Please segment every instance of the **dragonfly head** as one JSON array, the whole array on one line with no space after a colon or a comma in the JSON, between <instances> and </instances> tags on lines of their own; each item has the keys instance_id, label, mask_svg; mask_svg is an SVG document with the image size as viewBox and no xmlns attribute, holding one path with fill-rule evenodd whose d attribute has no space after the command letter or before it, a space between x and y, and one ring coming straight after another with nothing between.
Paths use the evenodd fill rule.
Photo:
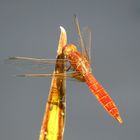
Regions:
<instances>
[{"instance_id":1,"label":"dragonfly head","mask_svg":"<svg viewBox=\"0 0 140 140\"><path fill-rule=\"evenodd\" d=\"M73 52L77 51L77 49L75 45L73 44L67 44L67 45L63 47L63 53L67 56Z\"/></svg>"}]
</instances>

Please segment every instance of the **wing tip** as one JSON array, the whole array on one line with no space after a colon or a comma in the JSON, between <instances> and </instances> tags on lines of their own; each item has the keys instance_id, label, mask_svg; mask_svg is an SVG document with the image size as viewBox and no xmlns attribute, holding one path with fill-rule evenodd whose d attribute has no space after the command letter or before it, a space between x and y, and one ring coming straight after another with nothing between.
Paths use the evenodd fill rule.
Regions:
<instances>
[{"instance_id":1,"label":"wing tip","mask_svg":"<svg viewBox=\"0 0 140 140\"><path fill-rule=\"evenodd\" d=\"M12 56L7 59L12 60L14 60L18 58L14 56L13 56Z\"/></svg>"},{"instance_id":2,"label":"wing tip","mask_svg":"<svg viewBox=\"0 0 140 140\"><path fill-rule=\"evenodd\" d=\"M17 77L26 77L26 74L20 74L18 75L14 75Z\"/></svg>"}]
</instances>

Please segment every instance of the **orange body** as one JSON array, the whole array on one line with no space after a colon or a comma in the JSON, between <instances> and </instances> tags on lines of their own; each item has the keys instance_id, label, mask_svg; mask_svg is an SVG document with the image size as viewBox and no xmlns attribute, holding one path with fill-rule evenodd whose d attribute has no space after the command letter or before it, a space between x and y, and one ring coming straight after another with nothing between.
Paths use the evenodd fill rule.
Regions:
<instances>
[{"instance_id":1,"label":"orange body","mask_svg":"<svg viewBox=\"0 0 140 140\"><path fill-rule=\"evenodd\" d=\"M89 63L87 59L80 53L76 50L76 46L72 45L74 44L69 44L64 48L64 52L67 56L68 60L70 60L70 62L73 68L83 76L83 78L93 94L95 95L97 99L109 114L114 118L120 123L122 123L122 119L121 118L118 110L117 107L114 102L105 90L101 85L96 79L91 72L91 68Z\"/></svg>"},{"instance_id":2,"label":"orange body","mask_svg":"<svg viewBox=\"0 0 140 140\"><path fill-rule=\"evenodd\" d=\"M119 111L117 107L114 102L109 95L101 85L91 73L87 73L84 77L85 77L86 82L88 86L92 92L96 97L101 104L109 114L113 117L120 123L122 123L122 120L120 116Z\"/></svg>"}]
</instances>

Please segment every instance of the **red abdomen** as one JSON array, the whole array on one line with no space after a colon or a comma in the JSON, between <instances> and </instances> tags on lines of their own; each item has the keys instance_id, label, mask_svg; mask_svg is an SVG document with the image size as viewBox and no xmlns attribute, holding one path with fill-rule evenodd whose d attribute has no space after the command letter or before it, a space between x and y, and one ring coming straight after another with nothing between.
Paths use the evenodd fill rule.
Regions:
<instances>
[{"instance_id":1,"label":"red abdomen","mask_svg":"<svg viewBox=\"0 0 140 140\"><path fill-rule=\"evenodd\" d=\"M122 123L122 119L121 118L117 107L114 102L109 95L101 85L91 73L88 73L84 75L85 79L86 82L91 91L96 97L97 99L109 114L114 118L120 123Z\"/></svg>"},{"instance_id":2,"label":"red abdomen","mask_svg":"<svg viewBox=\"0 0 140 140\"><path fill-rule=\"evenodd\" d=\"M72 53L68 56L69 60L72 60L69 62L74 62L72 63L71 64L76 71L80 72L91 91L96 97L97 99L109 114L114 118L120 123L122 123L122 119L121 118L118 110L117 107L114 102L109 95L101 85L91 73L90 70L90 65L88 61L86 60L88 59L83 58L81 54L78 52L76 51Z\"/></svg>"}]
</instances>

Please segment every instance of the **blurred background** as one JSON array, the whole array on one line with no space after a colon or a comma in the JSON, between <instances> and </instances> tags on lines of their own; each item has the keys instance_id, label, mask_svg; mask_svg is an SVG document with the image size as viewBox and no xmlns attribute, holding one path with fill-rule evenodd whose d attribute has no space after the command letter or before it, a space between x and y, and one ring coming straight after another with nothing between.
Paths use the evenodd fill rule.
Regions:
<instances>
[{"instance_id":1,"label":"blurred background","mask_svg":"<svg viewBox=\"0 0 140 140\"><path fill-rule=\"evenodd\" d=\"M19 69L15 65L11 66L3 63L5 59L11 56L25 56L41 58L55 58L60 31L59 26L64 26L68 35L68 43L77 43L77 36L73 20L73 14L77 14L81 25L81 27L89 26L92 31L92 49L91 53L92 59L92 66L94 74L97 78L107 90L118 106L124 123L120 125L106 113L104 109L100 105L84 83L80 83L72 81L67 81L67 105L66 124L64 140L103 140L137 140L140 136L139 129L140 131L140 100L140 53L140 0L72 0L68 1L62 0L33 0L0 0L0 134L1 140L38 140L45 107L51 81L51 78L20 78L12 76L15 74L24 73L24 66ZM53 68L49 71L45 68L46 73L52 72Z\"/></svg>"}]
</instances>

